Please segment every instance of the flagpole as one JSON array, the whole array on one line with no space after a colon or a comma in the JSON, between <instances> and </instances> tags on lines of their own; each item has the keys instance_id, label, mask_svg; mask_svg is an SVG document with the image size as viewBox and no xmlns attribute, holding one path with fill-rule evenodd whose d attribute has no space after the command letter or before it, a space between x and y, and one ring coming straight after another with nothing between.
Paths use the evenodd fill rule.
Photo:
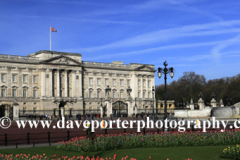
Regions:
<instances>
[{"instance_id":1,"label":"flagpole","mask_svg":"<svg viewBox=\"0 0 240 160\"><path fill-rule=\"evenodd\" d=\"M50 52L51 50L51 25L50 27Z\"/></svg>"}]
</instances>

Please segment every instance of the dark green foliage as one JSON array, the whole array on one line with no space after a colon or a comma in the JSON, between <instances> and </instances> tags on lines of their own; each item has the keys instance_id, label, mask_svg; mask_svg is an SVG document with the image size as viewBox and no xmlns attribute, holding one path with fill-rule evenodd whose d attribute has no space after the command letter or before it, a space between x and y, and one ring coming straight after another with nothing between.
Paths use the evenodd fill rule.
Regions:
<instances>
[{"instance_id":1,"label":"dark green foliage","mask_svg":"<svg viewBox=\"0 0 240 160\"><path fill-rule=\"evenodd\" d=\"M203 75L199 75L194 72L184 72L182 77L181 77L176 81L171 82L167 87L167 99L170 100L174 100L179 101L181 97L185 103L190 101L192 97L194 103L198 103L197 102L199 98L199 93L202 92L203 96L202 98L207 106L210 102L212 98L213 91L215 95L215 99L217 100L218 104L221 98L226 106L227 102L227 98L232 98L232 101L235 105L235 103L239 102L240 96L240 73L236 76L210 80L206 81L206 79ZM160 84L162 85L156 86L156 98L163 100L165 98L164 85L165 84Z\"/></svg>"}]
</instances>

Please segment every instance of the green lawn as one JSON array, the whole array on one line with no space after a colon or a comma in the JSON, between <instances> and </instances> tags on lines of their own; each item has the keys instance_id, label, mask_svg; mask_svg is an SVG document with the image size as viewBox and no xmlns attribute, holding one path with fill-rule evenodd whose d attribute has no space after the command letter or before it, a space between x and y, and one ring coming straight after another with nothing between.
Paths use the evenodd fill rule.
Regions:
<instances>
[{"instance_id":1,"label":"green lawn","mask_svg":"<svg viewBox=\"0 0 240 160\"><path fill-rule=\"evenodd\" d=\"M228 159L223 159L219 158L224 148L228 147L230 145L224 145L220 146L212 146L190 147L179 147L157 148L139 148L127 149L117 150L101 151L95 152L81 153L66 151L58 150L54 149L57 147L46 147L26 148L10 149L0 150L0 153L5 154L18 154L22 153L34 155L38 154L42 154L44 153L49 156L55 154L59 155L71 156L75 155L77 156L81 155L85 157L86 156L90 156L94 155L95 157L99 156L104 158L107 157L113 157L114 154L117 154L117 159L119 159L128 155L129 158L135 158L138 160L146 160L150 155L152 160L165 160L169 157L169 160L184 160L188 158L192 158L194 160L230 160Z\"/></svg>"}]
</instances>

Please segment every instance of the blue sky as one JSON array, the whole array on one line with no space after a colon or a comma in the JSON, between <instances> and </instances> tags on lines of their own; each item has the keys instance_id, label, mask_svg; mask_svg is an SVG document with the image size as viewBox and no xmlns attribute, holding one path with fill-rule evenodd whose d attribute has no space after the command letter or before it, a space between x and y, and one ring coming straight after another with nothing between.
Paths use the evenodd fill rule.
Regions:
<instances>
[{"instance_id":1,"label":"blue sky","mask_svg":"<svg viewBox=\"0 0 240 160\"><path fill-rule=\"evenodd\" d=\"M168 75L168 82L178 79L186 71L192 71L205 76L207 80L237 75L239 73L240 57L240 0L234 0L139 0L124 0L118 1L106 0L20 0L0 0L0 54L25 55L42 50L49 50L49 27L51 26L57 29L57 33L52 32L52 50L66 52L81 53L84 61L109 62L117 60L124 61L124 64L134 63L154 64L156 69L163 66L163 63L166 59L170 67L174 67L175 71L175 75L172 80ZM156 85L162 84L165 80L156 78Z\"/></svg>"}]
</instances>

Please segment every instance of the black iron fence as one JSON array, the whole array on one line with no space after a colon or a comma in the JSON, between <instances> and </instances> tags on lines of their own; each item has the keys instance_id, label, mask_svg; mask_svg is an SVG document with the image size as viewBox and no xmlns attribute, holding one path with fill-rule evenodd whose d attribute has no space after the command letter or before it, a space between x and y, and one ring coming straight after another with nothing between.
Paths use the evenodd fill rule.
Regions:
<instances>
[{"instance_id":1,"label":"black iron fence","mask_svg":"<svg viewBox=\"0 0 240 160\"><path fill-rule=\"evenodd\" d=\"M85 116L86 118L90 118L101 117L101 111L98 109L81 109L75 110L77 109L71 109L65 110L63 111L64 113L62 115L62 109L43 110L28 110L22 109L24 110L19 110L19 118L23 118L23 117L31 119L45 119L43 118L49 119L58 118L64 115L66 117L73 117L78 118L79 115L81 120ZM158 109L155 108L153 112L153 109L137 109L136 115L134 110L132 116L140 115L162 115L164 114L164 110L162 107L161 109L157 108ZM112 114L113 117L126 117L129 115L126 113L120 113L116 114ZM167 109L167 114L170 115L174 116L174 110L179 110L176 108L174 109ZM186 108L183 110L190 110L190 108ZM106 112L105 115L103 112L103 116L106 116Z\"/></svg>"},{"instance_id":2,"label":"black iron fence","mask_svg":"<svg viewBox=\"0 0 240 160\"><path fill-rule=\"evenodd\" d=\"M62 115L62 111L61 109L45 110L28 110L22 109L24 110L19 110L19 117L38 117L43 116L44 118L47 114L47 116L52 116L57 117ZM81 109L77 110L73 109L68 109L70 110L64 110L63 113L64 111L63 115L69 116L72 117L78 115L89 115L87 116L91 115L95 115L100 114L100 110L96 109Z\"/></svg>"},{"instance_id":3,"label":"black iron fence","mask_svg":"<svg viewBox=\"0 0 240 160\"><path fill-rule=\"evenodd\" d=\"M137 114L142 114L143 112L144 115L149 114L150 115L154 114L158 114L159 115L164 114L164 109L160 109L156 108L158 109L154 109L154 112L153 109L137 109ZM167 113L170 114L174 115L172 114L174 114L174 110L190 110L190 108L186 108L180 109L177 108L173 109L167 109Z\"/></svg>"}]
</instances>

